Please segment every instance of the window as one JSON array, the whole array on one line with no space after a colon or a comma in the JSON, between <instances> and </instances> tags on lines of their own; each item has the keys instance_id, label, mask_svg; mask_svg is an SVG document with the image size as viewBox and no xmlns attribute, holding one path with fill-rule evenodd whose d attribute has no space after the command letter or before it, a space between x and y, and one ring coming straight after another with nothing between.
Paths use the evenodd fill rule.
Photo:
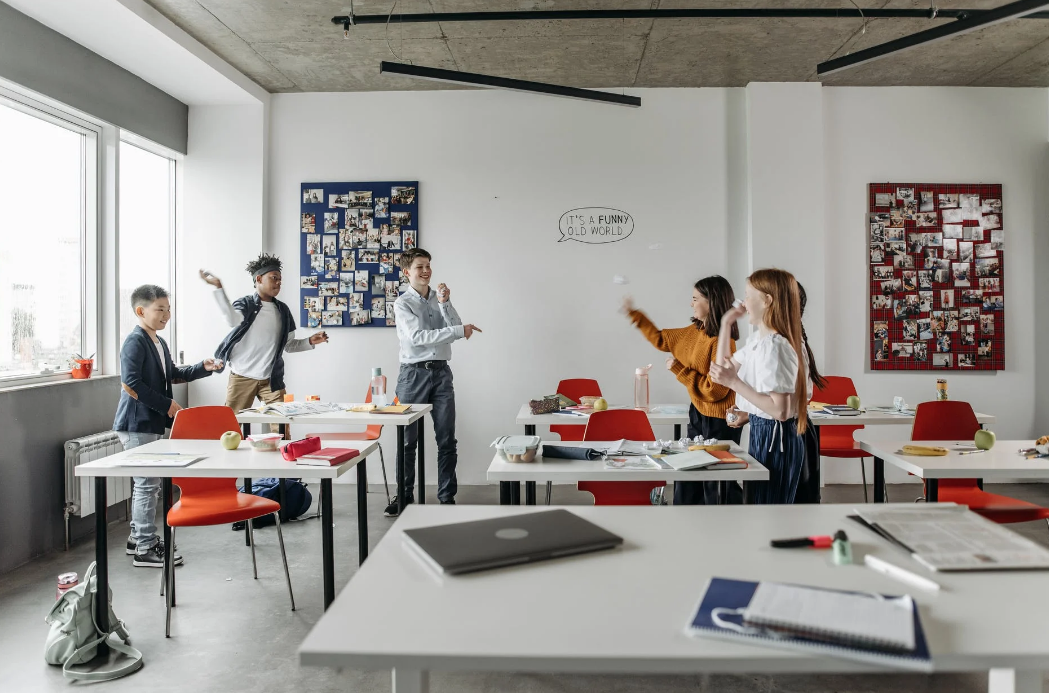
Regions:
<instances>
[{"instance_id":1,"label":"window","mask_svg":"<svg viewBox=\"0 0 1049 693\"><path fill-rule=\"evenodd\" d=\"M91 329L85 286L94 273L85 271L89 244L94 242L96 225L97 173L98 132L22 101L9 100L0 93L0 380L68 371L70 359L76 353L88 358L94 350L95 329Z\"/></svg>"},{"instance_id":2,"label":"window","mask_svg":"<svg viewBox=\"0 0 1049 693\"><path fill-rule=\"evenodd\" d=\"M135 288L144 284L155 284L167 289L174 307L173 260L175 209L175 161L168 156L156 153L127 141L121 141L119 171L119 346L138 323L130 304L130 297ZM178 362L174 341L174 317L162 334L172 351L173 359Z\"/></svg>"}]
</instances>

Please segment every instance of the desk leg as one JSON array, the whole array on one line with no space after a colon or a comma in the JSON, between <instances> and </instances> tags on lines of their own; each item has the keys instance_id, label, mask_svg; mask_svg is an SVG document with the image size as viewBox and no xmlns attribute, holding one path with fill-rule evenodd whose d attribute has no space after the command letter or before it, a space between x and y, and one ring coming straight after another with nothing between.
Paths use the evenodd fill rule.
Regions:
<instances>
[{"instance_id":1,"label":"desk leg","mask_svg":"<svg viewBox=\"0 0 1049 693\"><path fill-rule=\"evenodd\" d=\"M552 481L546 481L546 504L549 505L552 494ZM535 435L536 431L535 425L527 424L525 426L525 435ZM532 501L530 504L535 505L535 482L527 482L531 485ZM526 504L527 501L529 490L526 485Z\"/></svg>"},{"instance_id":2,"label":"desk leg","mask_svg":"<svg viewBox=\"0 0 1049 693\"><path fill-rule=\"evenodd\" d=\"M926 502L930 503L934 503L938 502L938 479L925 479L926 487Z\"/></svg>"},{"instance_id":3,"label":"desk leg","mask_svg":"<svg viewBox=\"0 0 1049 693\"><path fill-rule=\"evenodd\" d=\"M743 500L743 504L750 504L749 489L749 482L745 481L741 482Z\"/></svg>"},{"instance_id":4,"label":"desk leg","mask_svg":"<svg viewBox=\"0 0 1049 693\"><path fill-rule=\"evenodd\" d=\"M327 610L334 598L335 587L334 580L334 547L332 485L332 479L321 479L322 556L323 566L323 581L324 609Z\"/></svg>"},{"instance_id":5,"label":"desk leg","mask_svg":"<svg viewBox=\"0 0 1049 693\"><path fill-rule=\"evenodd\" d=\"M520 500L521 489L520 482L516 481L512 481L514 482L509 482L511 491L511 505L520 505L521 498Z\"/></svg>"},{"instance_id":6,"label":"desk leg","mask_svg":"<svg viewBox=\"0 0 1049 693\"><path fill-rule=\"evenodd\" d=\"M499 491L500 497L499 504L503 506L510 505L511 497L510 482L500 481L499 484Z\"/></svg>"},{"instance_id":7,"label":"desk leg","mask_svg":"<svg viewBox=\"0 0 1049 693\"><path fill-rule=\"evenodd\" d=\"M396 668L392 670L392 693L429 693L429 672L425 670L411 670L400 668Z\"/></svg>"},{"instance_id":8,"label":"desk leg","mask_svg":"<svg viewBox=\"0 0 1049 693\"><path fill-rule=\"evenodd\" d=\"M536 503L536 481L525 481L525 504L534 506Z\"/></svg>"},{"instance_id":9,"label":"desk leg","mask_svg":"<svg viewBox=\"0 0 1049 693\"><path fill-rule=\"evenodd\" d=\"M990 669L988 680L988 693L1042 693L1043 672L1038 670Z\"/></svg>"},{"instance_id":10,"label":"desk leg","mask_svg":"<svg viewBox=\"0 0 1049 693\"><path fill-rule=\"evenodd\" d=\"M252 488L252 478L244 478L244 488L246 493L251 494ZM251 546L251 540L250 533L245 525L245 546ZM246 523L252 520L247 520Z\"/></svg>"},{"instance_id":11,"label":"desk leg","mask_svg":"<svg viewBox=\"0 0 1049 693\"><path fill-rule=\"evenodd\" d=\"M285 478L278 478L278 500L280 507L278 515L282 523L287 522L286 505L286 499ZM286 424L278 424L278 431L283 440L288 440L290 427Z\"/></svg>"},{"instance_id":12,"label":"desk leg","mask_svg":"<svg viewBox=\"0 0 1049 693\"><path fill-rule=\"evenodd\" d=\"M674 439L678 441L681 437L681 425L679 424L674 424Z\"/></svg>"},{"instance_id":13,"label":"desk leg","mask_svg":"<svg viewBox=\"0 0 1049 693\"><path fill-rule=\"evenodd\" d=\"M174 543L174 534L167 521L168 514L173 503L173 485L171 477L163 477L162 484L161 506L164 520L163 525L163 539L165 546L165 594L172 607L176 606L173 559L175 554ZM169 623L167 637L169 637Z\"/></svg>"},{"instance_id":14,"label":"desk leg","mask_svg":"<svg viewBox=\"0 0 1049 693\"><path fill-rule=\"evenodd\" d=\"M875 503L883 503L885 498L885 473L884 460L878 457L873 457L873 491Z\"/></svg>"},{"instance_id":15,"label":"desk leg","mask_svg":"<svg viewBox=\"0 0 1049 693\"><path fill-rule=\"evenodd\" d=\"M366 460L361 460L357 466L357 488L358 522L359 560L359 565L362 565L368 555L369 542L368 537L367 496L367 479Z\"/></svg>"},{"instance_id":16,"label":"desk leg","mask_svg":"<svg viewBox=\"0 0 1049 693\"><path fill-rule=\"evenodd\" d=\"M405 492L404 447L405 443L404 426L397 426L397 444L396 467L397 498L398 510L398 514L402 513L404 508Z\"/></svg>"},{"instance_id":17,"label":"desk leg","mask_svg":"<svg viewBox=\"0 0 1049 693\"><path fill-rule=\"evenodd\" d=\"M107 503L107 487L108 477L98 476L94 478L96 526L96 575L97 595L108 595L109 591L108 570ZM100 630L108 632L110 628L109 620L108 599L94 599L95 615L95 622ZM109 649L107 641L103 641L98 647L96 656L108 657Z\"/></svg>"},{"instance_id":18,"label":"desk leg","mask_svg":"<svg viewBox=\"0 0 1049 693\"><path fill-rule=\"evenodd\" d=\"M420 417L417 423L418 428L417 447L417 463L418 501L421 504L425 504L425 452L424 429L424 417Z\"/></svg>"}]
</instances>

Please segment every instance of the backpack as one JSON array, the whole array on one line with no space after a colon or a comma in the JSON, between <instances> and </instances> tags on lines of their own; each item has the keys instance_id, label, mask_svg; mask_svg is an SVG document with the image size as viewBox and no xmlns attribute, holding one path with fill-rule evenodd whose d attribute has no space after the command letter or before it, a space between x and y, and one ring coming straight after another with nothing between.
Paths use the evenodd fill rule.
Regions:
<instances>
[{"instance_id":1,"label":"backpack","mask_svg":"<svg viewBox=\"0 0 1049 693\"><path fill-rule=\"evenodd\" d=\"M293 520L305 514L311 505L313 497L305 485L298 479L284 479L285 499L283 509L288 520ZM261 478L252 480L251 494L279 502L280 501L279 478ZM251 524L255 529L275 524L275 517L271 514L253 519ZM241 492L248 492L242 487Z\"/></svg>"},{"instance_id":2,"label":"backpack","mask_svg":"<svg viewBox=\"0 0 1049 693\"><path fill-rule=\"evenodd\" d=\"M69 678L90 681L105 681L115 679L137 671L142 665L142 653L130 645L130 634L125 624L115 614L112 607L112 589L108 595L110 631L101 631L95 622L94 601L96 597L96 564L92 562L80 584L64 593L45 618L45 622L51 626L45 645L45 660L49 665L62 665L64 675ZM116 635L124 644L113 641L108 642L109 647L125 655L131 661L115 669L107 670L78 671L71 668L76 665L90 662L96 655L99 644L107 640L110 635Z\"/></svg>"}]
</instances>

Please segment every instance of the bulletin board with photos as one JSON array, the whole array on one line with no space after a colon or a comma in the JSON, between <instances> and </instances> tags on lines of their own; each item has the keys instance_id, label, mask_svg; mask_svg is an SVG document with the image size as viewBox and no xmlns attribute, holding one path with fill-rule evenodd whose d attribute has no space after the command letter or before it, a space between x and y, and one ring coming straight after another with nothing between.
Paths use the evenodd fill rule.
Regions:
<instances>
[{"instance_id":1,"label":"bulletin board with photos","mask_svg":"<svg viewBox=\"0 0 1049 693\"><path fill-rule=\"evenodd\" d=\"M870 364L872 370L1004 370L1005 322L1004 295L1004 220L1001 185L886 183L870 185L868 223L870 280Z\"/></svg>"},{"instance_id":2,"label":"bulletin board with photos","mask_svg":"<svg viewBox=\"0 0 1049 693\"><path fill-rule=\"evenodd\" d=\"M301 239L300 306L302 327L382 327L395 325L393 304L408 284L399 267L400 253L418 247L418 181L387 182L301 183L300 235Z\"/></svg>"}]
</instances>

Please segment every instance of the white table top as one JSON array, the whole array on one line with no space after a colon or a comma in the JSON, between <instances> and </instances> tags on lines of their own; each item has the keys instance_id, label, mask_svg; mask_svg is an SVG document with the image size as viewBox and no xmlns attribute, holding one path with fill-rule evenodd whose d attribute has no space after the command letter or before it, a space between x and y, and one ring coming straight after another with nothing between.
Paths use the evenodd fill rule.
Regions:
<instances>
[{"instance_id":1,"label":"white table top","mask_svg":"<svg viewBox=\"0 0 1049 693\"><path fill-rule=\"evenodd\" d=\"M575 460L559 458L544 458L539 455L533 463L509 463L496 454L488 469L487 476L488 481L544 481L561 482L596 481L767 481L769 477L768 470L739 447L733 449L733 453L750 464L746 469L715 471L685 471L653 469L605 469L605 460ZM602 447L610 444L605 442L547 441L551 444L575 447L593 446Z\"/></svg>"},{"instance_id":2,"label":"white table top","mask_svg":"<svg viewBox=\"0 0 1049 693\"><path fill-rule=\"evenodd\" d=\"M859 426L880 425L912 425L915 418L914 414L900 414L883 411L868 410L857 416L839 416L823 414L812 415L810 410L809 420L815 425L820 426L843 425ZM982 424L994 424L997 418L991 415L976 413L977 420Z\"/></svg>"},{"instance_id":3,"label":"white table top","mask_svg":"<svg viewBox=\"0 0 1049 693\"><path fill-rule=\"evenodd\" d=\"M255 412L244 412L237 414L237 420L241 423L297 424L318 425L385 425L404 426L415 422L432 409L431 404L412 404L412 410L405 414L380 414L344 411L288 417L274 414L262 414ZM339 403L346 408L357 406L361 403Z\"/></svg>"},{"instance_id":4,"label":"white table top","mask_svg":"<svg viewBox=\"0 0 1049 693\"><path fill-rule=\"evenodd\" d=\"M530 410L528 403L521 406L515 423L523 425L585 425L589 419L590 412L583 412L578 416L559 414L553 414L533 415ZM654 404L650 406L648 417L651 424L685 424L689 423L688 414L689 403L684 404ZM610 402L609 409L632 409L632 407L612 404ZM665 407L672 407L681 413L665 413L660 410Z\"/></svg>"},{"instance_id":5,"label":"white table top","mask_svg":"<svg viewBox=\"0 0 1049 693\"><path fill-rule=\"evenodd\" d=\"M1044 595L1049 573L1038 571L933 574L886 541L847 518L854 505L742 506L671 506L666 508L573 506L568 509L625 538L622 549L455 577L440 578L403 545L403 529L540 510L521 506L409 506L299 647L302 665L380 669L634 673L765 672L823 672L890 671L870 664L686 635L684 629L710 576L776 581L913 596L917 602L937 671L974 671L992 668L1049 669L1049 602ZM857 566L833 566L830 551L770 549L770 539L832 533L839 528L848 532ZM944 588L936 594L917 590L861 565L867 552L934 579Z\"/></svg>"},{"instance_id":6,"label":"white table top","mask_svg":"<svg viewBox=\"0 0 1049 693\"><path fill-rule=\"evenodd\" d=\"M960 478L1005 479L1049 479L1049 458L1027 459L1018 454L1019 449L1033 448L1034 440L998 440L990 451L974 454L963 454L953 448L965 445L972 446L972 441L859 441L862 449L892 465L923 478L941 479ZM950 452L945 456L933 457L904 455L899 452L903 446L909 444L946 447Z\"/></svg>"},{"instance_id":7,"label":"white table top","mask_svg":"<svg viewBox=\"0 0 1049 693\"><path fill-rule=\"evenodd\" d=\"M337 478L357 465L377 448L377 441L339 441L338 447L360 450L359 455L337 466L298 465L284 459L279 451L264 452L252 450L249 441L243 441L237 450L225 450L218 440L160 440L77 466L75 476L128 477L132 476L167 477L298 478L302 477L316 479ZM134 466L130 461L125 467L119 463L130 454L173 452L200 455L206 458L185 467Z\"/></svg>"}]
</instances>

